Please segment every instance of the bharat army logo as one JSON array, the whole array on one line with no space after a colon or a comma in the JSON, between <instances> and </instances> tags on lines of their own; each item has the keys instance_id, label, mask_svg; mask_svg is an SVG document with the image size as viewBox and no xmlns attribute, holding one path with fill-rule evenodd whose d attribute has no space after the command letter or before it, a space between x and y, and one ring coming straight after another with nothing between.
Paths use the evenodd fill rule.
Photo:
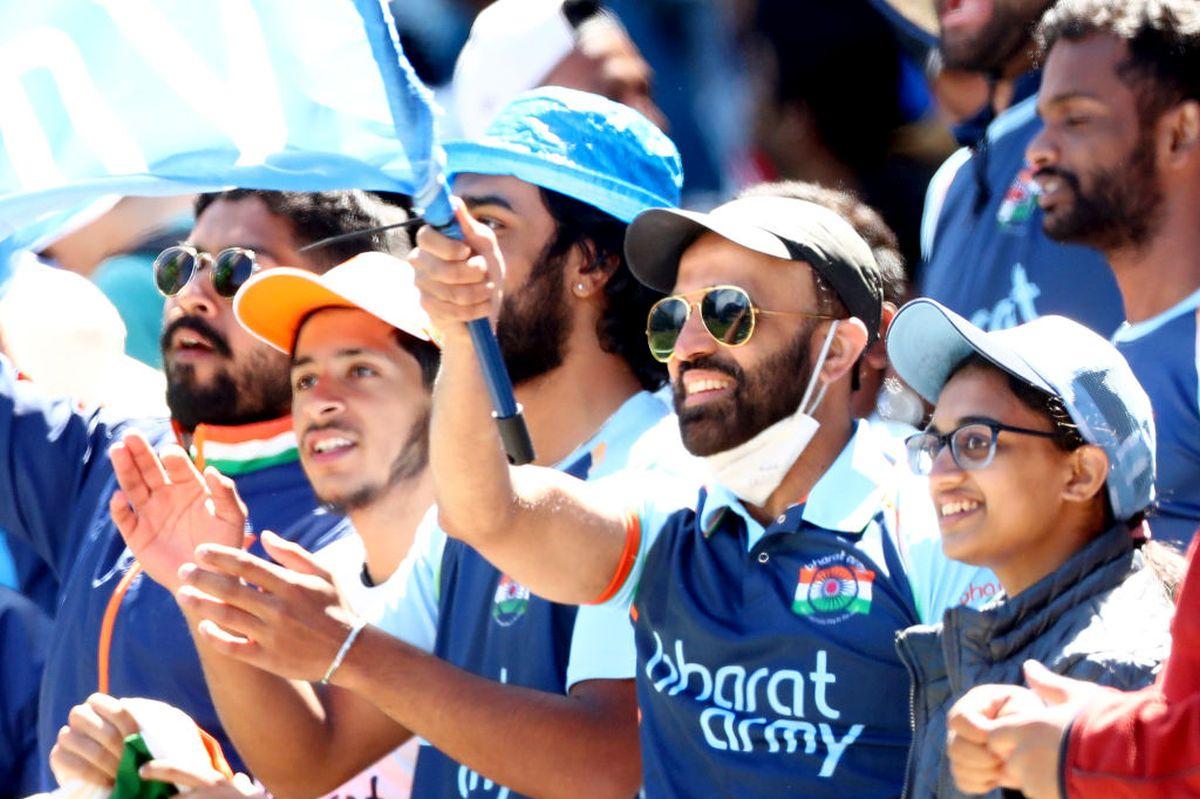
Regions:
<instances>
[{"instance_id":1,"label":"bharat army logo","mask_svg":"<svg viewBox=\"0 0 1200 799\"><path fill-rule=\"evenodd\" d=\"M793 612L820 624L834 624L856 614L868 614L872 603L872 590L875 573L865 568L862 563L844 553L838 553L812 562L800 569L798 582L792 606Z\"/></svg>"},{"instance_id":2,"label":"bharat army logo","mask_svg":"<svg viewBox=\"0 0 1200 799\"><path fill-rule=\"evenodd\" d=\"M997 212L997 222L1003 228L1015 227L1024 223L1032 216L1037 207L1037 195L1040 190L1032 176L1032 171L1031 167L1024 167L1016 176L1006 192Z\"/></svg>"},{"instance_id":3,"label":"bharat army logo","mask_svg":"<svg viewBox=\"0 0 1200 799\"><path fill-rule=\"evenodd\" d=\"M502 575L495 592L492 610L492 617L502 627L510 626L522 617L527 610L531 594L527 588L506 575Z\"/></svg>"}]
</instances>

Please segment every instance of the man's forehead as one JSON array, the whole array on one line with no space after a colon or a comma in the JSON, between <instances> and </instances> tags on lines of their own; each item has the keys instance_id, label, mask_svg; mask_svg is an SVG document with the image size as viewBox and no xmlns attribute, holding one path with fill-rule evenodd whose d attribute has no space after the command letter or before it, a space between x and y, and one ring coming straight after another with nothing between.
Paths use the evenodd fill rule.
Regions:
<instances>
[{"instance_id":1,"label":"man's forehead","mask_svg":"<svg viewBox=\"0 0 1200 799\"><path fill-rule=\"evenodd\" d=\"M391 351L395 345L394 327L361 308L332 306L314 311L302 321L297 331L293 358L294 362L306 357L311 357L319 352L323 355L334 356L347 350Z\"/></svg>"},{"instance_id":2,"label":"man's forehead","mask_svg":"<svg viewBox=\"0 0 1200 799\"><path fill-rule=\"evenodd\" d=\"M1107 33L1095 33L1078 40L1059 39L1047 55L1040 95L1045 104L1083 94L1102 101L1119 85L1128 89L1117 73L1120 64L1128 58L1128 48L1123 39Z\"/></svg>"},{"instance_id":3,"label":"man's forehead","mask_svg":"<svg viewBox=\"0 0 1200 799\"><path fill-rule=\"evenodd\" d=\"M279 258L285 253L293 252L296 247L291 221L273 213L259 198L251 196L236 200L217 200L206 207L197 220L188 238L189 242L201 250L214 253L227 247L237 246L250 249Z\"/></svg>"},{"instance_id":4,"label":"man's forehead","mask_svg":"<svg viewBox=\"0 0 1200 799\"><path fill-rule=\"evenodd\" d=\"M685 249L681 256L675 286L677 291L724 283L735 283L746 288L776 286L789 281L807 281L809 270L807 262L777 258L748 249L714 232L705 232Z\"/></svg>"}]
</instances>

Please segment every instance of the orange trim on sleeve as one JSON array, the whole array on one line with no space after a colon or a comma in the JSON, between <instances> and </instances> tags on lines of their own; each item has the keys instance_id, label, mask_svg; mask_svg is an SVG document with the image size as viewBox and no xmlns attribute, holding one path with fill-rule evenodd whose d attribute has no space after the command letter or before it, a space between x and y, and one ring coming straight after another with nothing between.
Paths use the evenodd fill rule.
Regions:
<instances>
[{"instance_id":1,"label":"orange trim on sleeve","mask_svg":"<svg viewBox=\"0 0 1200 799\"><path fill-rule=\"evenodd\" d=\"M235 775L224 754L220 743L208 733L197 726L198 731L202 742L209 755L213 768L229 779L233 779Z\"/></svg>"},{"instance_id":2,"label":"orange trim on sleeve","mask_svg":"<svg viewBox=\"0 0 1200 799\"><path fill-rule=\"evenodd\" d=\"M120 606L132 582L142 570L140 563L134 562L118 583L106 607L101 626L98 650L98 692L106 694L110 693L110 656L113 633Z\"/></svg>"},{"instance_id":3,"label":"orange trim on sleeve","mask_svg":"<svg viewBox=\"0 0 1200 799\"><path fill-rule=\"evenodd\" d=\"M601 604L608 601L614 597L629 577L637 558L641 542L641 529L640 518L636 513L630 512L625 515L625 528L626 534L624 546L622 550L616 572L610 582L601 593L591 604Z\"/></svg>"}]
</instances>

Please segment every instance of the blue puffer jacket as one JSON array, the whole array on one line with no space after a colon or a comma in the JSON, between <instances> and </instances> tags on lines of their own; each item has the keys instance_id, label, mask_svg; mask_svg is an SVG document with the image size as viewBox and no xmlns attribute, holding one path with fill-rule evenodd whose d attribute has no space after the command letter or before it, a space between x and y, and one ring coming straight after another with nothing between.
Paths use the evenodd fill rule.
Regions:
<instances>
[{"instance_id":1,"label":"blue puffer jacket","mask_svg":"<svg viewBox=\"0 0 1200 799\"><path fill-rule=\"evenodd\" d=\"M1127 527L1119 524L1085 546L1057 570L1014 598L1001 597L981 611L963 605L946 611L941 625L911 627L897 635L897 648L911 675L914 734L907 770L905 796L909 799L965 797L954 785L945 755L946 715L951 706L970 689L981 684L1023 684L1022 665L1028 659L1037 660L1056 673L1129 691L1150 685L1170 649L1170 623L1175 609L1157 575L1147 566Z\"/></svg>"}]
</instances>

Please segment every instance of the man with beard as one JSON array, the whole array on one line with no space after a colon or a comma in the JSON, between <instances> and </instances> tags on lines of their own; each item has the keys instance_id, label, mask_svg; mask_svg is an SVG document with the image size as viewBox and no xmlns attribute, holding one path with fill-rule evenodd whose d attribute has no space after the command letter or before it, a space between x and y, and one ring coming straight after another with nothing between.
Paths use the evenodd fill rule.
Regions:
<instances>
[{"instance_id":1,"label":"man with beard","mask_svg":"<svg viewBox=\"0 0 1200 799\"><path fill-rule=\"evenodd\" d=\"M1044 230L1052 239L1095 247L1107 256L1124 300L1127 321L1113 339L1152 399L1157 425L1159 508L1151 523L1156 536L1186 546L1200 523L1200 398L1197 386L1197 309L1200 305L1200 155L1200 8L1187 0L1068 0L1055 7L1044 19L1038 35L1047 55L1039 109L1046 127L1029 145L1028 156L1040 188Z\"/></svg>"},{"instance_id":2,"label":"man with beard","mask_svg":"<svg viewBox=\"0 0 1200 799\"><path fill-rule=\"evenodd\" d=\"M156 264L156 282L167 296L162 342L172 420L120 420L45 394L18 380L8 361L0 361L0 451L6 453L0 475L0 527L32 544L62 582L58 619L50 643L39 707L38 734L41 768L70 710L96 691L161 699L181 707L219 740L238 764L203 684L201 668L184 619L168 592L144 576L108 515L116 486L106 450L127 430L138 429L155 445L178 438L198 462L214 466L237 481L255 526L268 526L311 548L342 535L341 517L321 511L298 465L290 421L287 361L236 327L229 298L253 271L288 264L319 272L359 250L384 247L379 236L301 254L300 247L328 236L404 218L358 192L314 194L234 191L199 198L196 224L186 243L166 250ZM94 715L83 722L100 724Z\"/></svg>"},{"instance_id":3,"label":"man with beard","mask_svg":"<svg viewBox=\"0 0 1200 799\"><path fill-rule=\"evenodd\" d=\"M308 797L329 790L414 733L423 739L411 794L423 797L631 797L640 786L632 631L623 610L575 607L547 602L489 564L473 548L447 538L432 513L418 531L414 555L391 582L392 599L373 627L344 610L336 583L299 546L271 544L272 553L290 572L228 546L201 546L176 597L197 626L201 648L243 663L244 680L223 680L231 691L223 708L244 715L245 750L256 775L278 797ZM640 325L657 295L634 281L621 251L628 220L645 208L675 204L682 180L678 155L670 140L640 113L598 96L561 88L543 88L521 95L506 107L481 139L447 145L447 161L465 221L494 231L510 267L504 279L510 291L499 313L498 338L542 464L580 479L603 478L633 463L656 469L685 469L687 459L677 440L645 442L643 434L670 411L651 391L662 385L663 369L645 349ZM295 680L332 682L327 690L292 692L285 707L278 688L265 705L266 672ZM340 665L366 635L374 640L371 668L347 674Z\"/></svg>"},{"instance_id":4,"label":"man with beard","mask_svg":"<svg viewBox=\"0 0 1200 799\"><path fill-rule=\"evenodd\" d=\"M643 770L647 796L896 796L901 786L910 734L905 672L893 647L894 634L903 625L934 619L968 589L976 571L944 561L926 486L906 471L870 424L852 418L851 373L880 328L883 292L870 248L841 217L820 205L787 197L752 196L725 204L709 214L659 209L642 212L630 226L625 249L635 276L656 290L673 291L648 314L648 349L669 367L680 431L687 450L705 459L711 478L700 492L657 474L630 474L596 486L538 466L508 467L483 404L478 366L463 322L496 313L506 258L489 229L464 217L470 249L423 229L414 261L425 307L443 336L443 362L435 392L430 459L444 528L539 594L561 602L599 603L632 616L636 633ZM382 637L369 630L345 656L342 679L353 685L379 656Z\"/></svg>"},{"instance_id":5,"label":"man with beard","mask_svg":"<svg viewBox=\"0 0 1200 799\"><path fill-rule=\"evenodd\" d=\"M1033 65L1032 27L1052 0L938 0L941 55L947 67L986 74L990 84L989 101L973 118L956 127L954 133L963 148L949 158L930 182L922 224L922 265L917 274L917 294L932 297L986 330L1005 329L1046 314L1066 315L1108 336L1122 319L1119 291L1102 257L1087 248L1054 243L1042 232L1031 170L1025 162L1025 147L1040 128L1035 105L1041 74Z\"/></svg>"}]
</instances>

